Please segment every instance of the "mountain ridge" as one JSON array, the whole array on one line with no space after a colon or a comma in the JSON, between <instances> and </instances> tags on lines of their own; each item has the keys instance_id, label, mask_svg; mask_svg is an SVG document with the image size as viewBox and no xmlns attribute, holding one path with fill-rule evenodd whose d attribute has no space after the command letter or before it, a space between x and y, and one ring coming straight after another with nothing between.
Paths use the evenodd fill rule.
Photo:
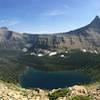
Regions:
<instances>
[{"instance_id":1,"label":"mountain ridge","mask_svg":"<svg viewBox=\"0 0 100 100\"><path fill-rule=\"evenodd\" d=\"M18 49L22 50L20 49L26 48L34 50L35 49L52 49L54 50L59 49L57 50L62 49L85 49L83 48L90 50L88 49L92 50L97 49L99 52L100 50L100 27L99 29L100 25L100 20L99 16L96 16L93 20L92 22L87 25L77 29L67 32L58 33L50 34L31 34L25 33L21 34L16 32L10 31L8 28L4 27L0 28L0 48L5 48Z\"/></svg>"}]
</instances>

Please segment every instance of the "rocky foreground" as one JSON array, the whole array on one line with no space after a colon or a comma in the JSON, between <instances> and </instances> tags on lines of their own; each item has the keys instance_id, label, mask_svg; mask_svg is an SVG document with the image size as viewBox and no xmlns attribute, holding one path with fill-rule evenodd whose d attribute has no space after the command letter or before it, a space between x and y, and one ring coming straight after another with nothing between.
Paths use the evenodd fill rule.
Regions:
<instances>
[{"instance_id":1,"label":"rocky foreground","mask_svg":"<svg viewBox=\"0 0 100 100\"><path fill-rule=\"evenodd\" d=\"M49 94L51 94L59 90L61 89L54 89L50 91L49 90L35 89L26 89L16 86L12 84L7 83L0 81L0 100L56 100L54 99L50 99L48 95ZM68 93L63 97L58 97L57 100L82 100L80 99L71 99L72 97L80 95L78 96L86 96L90 98L91 99L81 99L84 100L100 100L100 86L98 83L94 84L86 86L76 85L72 87L67 88L71 91Z\"/></svg>"}]
</instances>

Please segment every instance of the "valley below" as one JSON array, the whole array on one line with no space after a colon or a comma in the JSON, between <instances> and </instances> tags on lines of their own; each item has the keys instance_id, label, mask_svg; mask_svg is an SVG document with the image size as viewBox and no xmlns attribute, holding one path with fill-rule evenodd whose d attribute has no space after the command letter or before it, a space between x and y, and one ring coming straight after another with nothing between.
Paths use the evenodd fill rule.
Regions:
<instances>
[{"instance_id":1,"label":"valley below","mask_svg":"<svg viewBox=\"0 0 100 100\"><path fill-rule=\"evenodd\" d=\"M100 20L99 16L96 16L93 21L89 24L85 26L75 30L69 31L71 32L66 32L51 34L38 34L20 33L12 31L5 27L1 27L0 30L0 100L100 100Z\"/></svg>"},{"instance_id":2,"label":"valley below","mask_svg":"<svg viewBox=\"0 0 100 100\"><path fill-rule=\"evenodd\" d=\"M4 53L3 51L5 50L3 49L4 50L0 50L1 55L0 60L0 84L1 88L0 92L1 100L11 100L9 99L18 100L74 100L75 98L79 98L79 100L99 100L100 97L99 92L100 77L99 68L100 63L99 58L100 58L100 54L93 53L80 51L80 50L69 51L69 53L58 53L55 55L51 56L47 55L39 57L38 54L34 56L35 55L30 55L30 52L24 53L21 51L12 50L8 50L6 49ZM61 55L65 55L62 58ZM76 89L79 88L79 90Z\"/></svg>"}]
</instances>

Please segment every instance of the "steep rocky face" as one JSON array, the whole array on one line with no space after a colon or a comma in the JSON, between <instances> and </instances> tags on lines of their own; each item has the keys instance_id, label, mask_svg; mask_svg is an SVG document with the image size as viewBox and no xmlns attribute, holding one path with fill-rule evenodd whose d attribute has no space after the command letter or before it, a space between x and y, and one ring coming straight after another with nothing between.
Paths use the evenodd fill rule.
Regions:
<instances>
[{"instance_id":1,"label":"steep rocky face","mask_svg":"<svg viewBox=\"0 0 100 100\"><path fill-rule=\"evenodd\" d=\"M90 50L98 49L99 51L100 47L100 19L97 15L92 22L86 26L69 32L59 33L57 33L52 35L48 34L50 35L36 35L24 34L24 36L25 36L28 43L31 44L31 47L34 48L51 49L77 49L77 48L82 49L84 48Z\"/></svg>"},{"instance_id":2,"label":"steep rocky face","mask_svg":"<svg viewBox=\"0 0 100 100\"><path fill-rule=\"evenodd\" d=\"M11 49L21 49L22 48L24 44L24 40L23 35L16 32L11 31L7 28L6 27L2 27L1 29L0 27L0 48L4 48L8 49L6 48Z\"/></svg>"},{"instance_id":3,"label":"steep rocky face","mask_svg":"<svg viewBox=\"0 0 100 100\"><path fill-rule=\"evenodd\" d=\"M11 48L20 49L26 47L32 50L35 49L51 49L53 50L58 49L56 50L65 49L83 49L92 50L96 49L96 50L100 51L100 18L97 16L96 16L93 21L89 24L81 28L68 32L59 33L51 34L32 34L24 33L22 34L15 32L9 30L5 27L0 28L0 48L9 48L13 49Z\"/></svg>"},{"instance_id":4,"label":"steep rocky face","mask_svg":"<svg viewBox=\"0 0 100 100\"><path fill-rule=\"evenodd\" d=\"M97 15L92 22L86 26L72 31L64 33L65 35L70 36L72 40L70 41L74 41L73 43L74 45L71 45L71 47L76 46L74 47L82 48L91 49L95 49L95 48L99 49L100 45L100 19ZM75 36L77 39L75 40ZM75 45L76 43L78 45Z\"/></svg>"},{"instance_id":5,"label":"steep rocky face","mask_svg":"<svg viewBox=\"0 0 100 100\"><path fill-rule=\"evenodd\" d=\"M100 20L99 16L96 16L93 21L89 24L89 27L95 29L95 31L100 32Z\"/></svg>"},{"instance_id":6,"label":"steep rocky face","mask_svg":"<svg viewBox=\"0 0 100 100\"><path fill-rule=\"evenodd\" d=\"M24 36L26 39L28 44L31 44L31 46L34 50L35 48L48 49L54 49L58 48L58 47L60 43L64 43L64 41L63 36L59 34L47 35L34 35L28 34L24 34Z\"/></svg>"}]
</instances>

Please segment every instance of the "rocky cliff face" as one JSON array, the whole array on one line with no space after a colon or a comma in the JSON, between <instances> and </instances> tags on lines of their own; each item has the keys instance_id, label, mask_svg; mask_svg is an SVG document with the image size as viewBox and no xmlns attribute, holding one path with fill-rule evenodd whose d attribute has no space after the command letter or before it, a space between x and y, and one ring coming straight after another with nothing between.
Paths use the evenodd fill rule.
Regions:
<instances>
[{"instance_id":1,"label":"rocky cliff face","mask_svg":"<svg viewBox=\"0 0 100 100\"><path fill-rule=\"evenodd\" d=\"M33 50L34 49L55 49L53 50L58 49L58 50L61 49L85 49L92 50L96 49L96 50L100 51L100 18L97 16L96 16L93 21L89 24L83 27L69 32L50 34L29 34L25 33L21 34L11 31L10 31L6 28L5 27L1 28L0 29L0 48L11 48L20 49L26 47Z\"/></svg>"},{"instance_id":2,"label":"rocky cliff face","mask_svg":"<svg viewBox=\"0 0 100 100\"><path fill-rule=\"evenodd\" d=\"M6 27L2 27L1 29L0 27L0 48L1 48L5 49L3 48L8 49L21 49L22 48L24 44L24 40L23 35L16 32L11 31L7 28Z\"/></svg>"},{"instance_id":3,"label":"rocky cliff face","mask_svg":"<svg viewBox=\"0 0 100 100\"><path fill-rule=\"evenodd\" d=\"M84 27L68 32L60 33L58 33L50 35L51 34L47 35L36 35L24 34L24 35L27 39L25 40L29 41L27 42L31 44L33 48L36 48L49 49L47 48L52 49L63 49L61 48L70 49L78 49L76 48L82 49L84 48L89 50L89 49L91 50L96 49L100 50L100 19L97 15L92 22Z\"/></svg>"}]
</instances>

